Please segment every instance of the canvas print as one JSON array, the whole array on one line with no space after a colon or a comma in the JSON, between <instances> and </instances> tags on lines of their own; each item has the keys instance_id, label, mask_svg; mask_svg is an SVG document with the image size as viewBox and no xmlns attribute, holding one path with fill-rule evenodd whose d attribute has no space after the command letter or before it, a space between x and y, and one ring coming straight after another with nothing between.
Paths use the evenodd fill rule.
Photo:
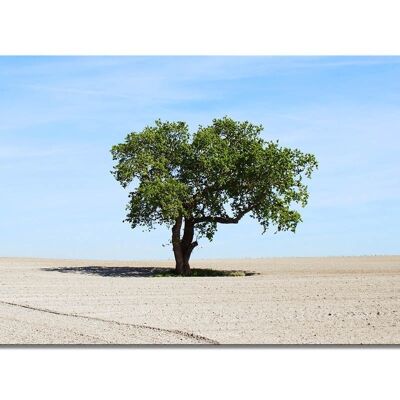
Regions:
<instances>
[{"instance_id":1,"label":"canvas print","mask_svg":"<svg viewBox=\"0 0 400 400\"><path fill-rule=\"evenodd\" d=\"M399 227L400 220L399 57L219 57L213 56L181 57L99 57L0 57L0 175L3 188L1 198L0 345L155 345L400 344L400 280Z\"/></svg>"}]
</instances>

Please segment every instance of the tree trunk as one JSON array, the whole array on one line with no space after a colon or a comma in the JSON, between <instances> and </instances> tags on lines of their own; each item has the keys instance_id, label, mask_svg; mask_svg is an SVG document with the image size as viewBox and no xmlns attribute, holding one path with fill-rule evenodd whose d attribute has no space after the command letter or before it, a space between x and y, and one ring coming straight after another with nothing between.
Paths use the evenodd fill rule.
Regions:
<instances>
[{"instance_id":1,"label":"tree trunk","mask_svg":"<svg viewBox=\"0 0 400 400\"><path fill-rule=\"evenodd\" d=\"M183 254L184 264L183 263L184 271L184 275L191 275L191 271L189 262L191 254L195 246L196 247L198 244L196 240L194 243L193 241Z\"/></svg>"},{"instance_id":2,"label":"tree trunk","mask_svg":"<svg viewBox=\"0 0 400 400\"><path fill-rule=\"evenodd\" d=\"M198 245L197 240L193 242L194 232L194 224L191 220L185 219L185 223L184 232L182 239L180 239L180 234L182 223L182 217L176 220L175 224L172 229L172 240L173 250L175 258L176 264L176 273L180 275L185 275L187 276L191 274L190 266L189 262L193 249Z\"/></svg>"},{"instance_id":3,"label":"tree trunk","mask_svg":"<svg viewBox=\"0 0 400 400\"><path fill-rule=\"evenodd\" d=\"M175 269L177 274L182 275L183 275L184 269L184 261L181 249L180 240L180 234L182 222L182 217L181 217L176 220L174 225L172 228L172 243L174 255L175 257L176 265Z\"/></svg>"}]
</instances>

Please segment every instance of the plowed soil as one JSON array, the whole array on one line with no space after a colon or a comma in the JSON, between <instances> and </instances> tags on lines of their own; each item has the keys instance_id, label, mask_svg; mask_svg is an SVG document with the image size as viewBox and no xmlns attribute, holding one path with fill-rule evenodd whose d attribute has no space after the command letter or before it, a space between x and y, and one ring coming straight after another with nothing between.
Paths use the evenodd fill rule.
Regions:
<instances>
[{"instance_id":1,"label":"plowed soil","mask_svg":"<svg viewBox=\"0 0 400 400\"><path fill-rule=\"evenodd\" d=\"M194 260L191 267L224 270L240 270L254 274L249 276L179 277L154 277L155 268L171 268L173 261L121 261L0 258L0 344L400 344L400 256L372 256L365 257L288 258L219 260Z\"/></svg>"}]
</instances>

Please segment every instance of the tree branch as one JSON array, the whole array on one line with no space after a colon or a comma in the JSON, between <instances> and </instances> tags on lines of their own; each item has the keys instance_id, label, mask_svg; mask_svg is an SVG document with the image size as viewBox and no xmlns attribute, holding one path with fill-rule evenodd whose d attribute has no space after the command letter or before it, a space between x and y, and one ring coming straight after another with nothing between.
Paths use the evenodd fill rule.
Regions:
<instances>
[{"instance_id":1,"label":"tree branch","mask_svg":"<svg viewBox=\"0 0 400 400\"><path fill-rule=\"evenodd\" d=\"M204 216L192 219L193 223L210 222L225 224L237 224L241 219L244 215L251 211L259 204L261 199L266 196L262 193L258 195L253 203L239 211L235 217L225 216Z\"/></svg>"},{"instance_id":2,"label":"tree branch","mask_svg":"<svg viewBox=\"0 0 400 400\"><path fill-rule=\"evenodd\" d=\"M253 206L249 206L241 211L235 216L237 217L221 216L205 216L197 218L194 218L193 221L195 223L208 222L212 222L224 224L234 224L238 223L243 216L254 208Z\"/></svg>"}]
</instances>

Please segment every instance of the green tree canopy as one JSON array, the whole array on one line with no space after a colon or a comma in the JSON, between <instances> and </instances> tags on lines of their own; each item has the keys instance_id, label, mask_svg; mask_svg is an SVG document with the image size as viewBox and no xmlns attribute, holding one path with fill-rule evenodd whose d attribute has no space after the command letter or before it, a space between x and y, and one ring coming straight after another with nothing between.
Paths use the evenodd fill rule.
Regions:
<instances>
[{"instance_id":1,"label":"green tree canopy","mask_svg":"<svg viewBox=\"0 0 400 400\"><path fill-rule=\"evenodd\" d=\"M237 224L247 213L262 225L264 232L272 225L279 231L294 231L301 220L301 214L294 208L297 203L303 207L307 204L308 196L307 186L303 182L304 177L309 178L318 164L313 154L303 154L300 150L280 147L278 142L264 140L260 135L264 127L247 122L238 122L227 117L214 120L210 126L201 126L191 135L187 124L183 122L164 122L157 120L154 126L147 126L142 131L129 133L124 142L112 147L111 154L117 163L114 167L113 174L123 187L130 189L126 220L134 228L141 225L150 229L156 224L164 224L172 228L172 241L178 273L190 274L189 257L198 240L193 241L194 235L212 240L219 224ZM181 238L183 223L184 231Z\"/></svg>"}]
</instances>

